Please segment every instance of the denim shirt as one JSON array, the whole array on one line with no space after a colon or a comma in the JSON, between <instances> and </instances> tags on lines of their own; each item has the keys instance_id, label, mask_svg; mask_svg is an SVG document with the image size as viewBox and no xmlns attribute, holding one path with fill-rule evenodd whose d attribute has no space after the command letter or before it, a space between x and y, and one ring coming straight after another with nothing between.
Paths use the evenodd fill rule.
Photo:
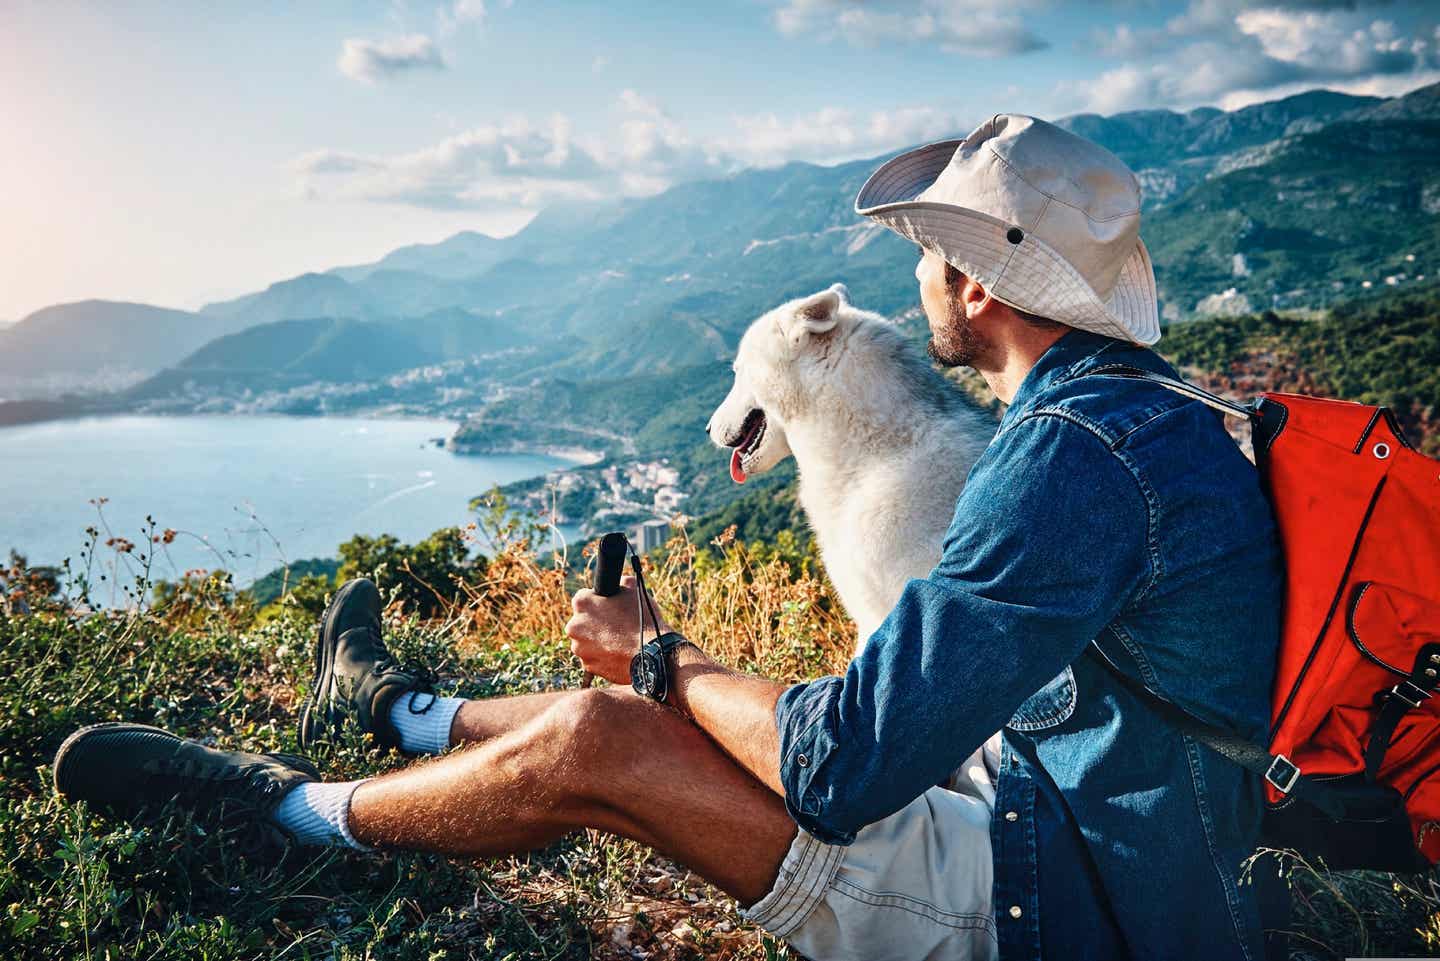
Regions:
<instances>
[{"instance_id":1,"label":"denim shirt","mask_svg":"<svg viewBox=\"0 0 1440 961\"><path fill-rule=\"evenodd\" d=\"M1279 634L1282 576L1277 534L1255 471L1209 409L1152 383L1103 375L1104 366L1120 364L1173 374L1166 362L1146 349L1076 330L1044 353L1020 386L994 440L972 469L948 529L941 561L926 578L910 580L896 605L845 674L787 688L776 707L786 805L798 825L824 842L848 845L860 827L892 814L946 776L998 729L1004 732L992 830L995 912L1002 958L1262 958L1264 945L1253 885L1239 885L1242 863L1256 847L1264 799L1258 779L1169 726L1085 650L1092 643L1115 666L1205 721L1263 741Z\"/></svg>"}]
</instances>

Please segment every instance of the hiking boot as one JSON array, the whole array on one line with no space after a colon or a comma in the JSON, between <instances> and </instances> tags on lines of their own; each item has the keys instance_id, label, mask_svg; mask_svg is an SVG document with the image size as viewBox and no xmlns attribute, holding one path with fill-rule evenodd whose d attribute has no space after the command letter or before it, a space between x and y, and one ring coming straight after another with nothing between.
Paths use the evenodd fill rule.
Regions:
<instances>
[{"instance_id":1,"label":"hiking boot","mask_svg":"<svg viewBox=\"0 0 1440 961\"><path fill-rule=\"evenodd\" d=\"M307 759L287 754L257 754L211 748L155 727L136 723L112 722L83 727L70 735L57 750L52 768L56 791L71 800L82 800L125 819L156 812L170 801L197 814L239 815L285 835L269 818L286 793L303 782L320 780L320 772Z\"/></svg>"},{"instance_id":2,"label":"hiking boot","mask_svg":"<svg viewBox=\"0 0 1440 961\"><path fill-rule=\"evenodd\" d=\"M419 672L400 668L383 642L380 618L381 598L373 581L361 578L346 582L335 594L322 619L316 648L315 673L300 721L299 744L307 749L339 731L347 717L354 717L361 731L371 733L379 746L400 749L400 737L390 720L390 709L399 697L410 692L434 693L431 679Z\"/></svg>"}]
</instances>

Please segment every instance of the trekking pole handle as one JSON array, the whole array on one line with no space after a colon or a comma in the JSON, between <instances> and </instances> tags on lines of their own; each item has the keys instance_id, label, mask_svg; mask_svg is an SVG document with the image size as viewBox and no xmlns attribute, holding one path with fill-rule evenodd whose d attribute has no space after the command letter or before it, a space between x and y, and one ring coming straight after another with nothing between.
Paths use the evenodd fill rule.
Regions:
<instances>
[{"instance_id":1,"label":"trekking pole handle","mask_svg":"<svg viewBox=\"0 0 1440 961\"><path fill-rule=\"evenodd\" d=\"M629 548L629 543L624 532L612 531L602 536L599 542L593 586L594 592L603 597L613 596L620 591L620 580ZM594 675L586 671L583 678L581 688L589 688L593 684Z\"/></svg>"},{"instance_id":2,"label":"trekking pole handle","mask_svg":"<svg viewBox=\"0 0 1440 961\"><path fill-rule=\"evenodd\" d=\"M605 597L613 596L619 592L620 580L629 548L629 543L624 532L612 531L600 538L593 589L599 595Z\"/></svg>"}]
</instances>

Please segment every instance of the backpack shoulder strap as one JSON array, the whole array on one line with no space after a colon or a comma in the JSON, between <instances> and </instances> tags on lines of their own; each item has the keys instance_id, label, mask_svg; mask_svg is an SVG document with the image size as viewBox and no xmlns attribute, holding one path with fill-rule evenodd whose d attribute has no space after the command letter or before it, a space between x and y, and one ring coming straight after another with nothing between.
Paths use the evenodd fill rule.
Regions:
<instances>
[{"instance_id":1,"label":"backpack shoulder strap","mask_svg":"<svg viewBox=\"0 0 1440 961\"><path fill-rule=\"evenodd\" d=\"M1108 364L1089 371L1081 376L1101 375L1148 381L1164 387L1174 392L1198 401L1225 414L1253 420L1259 416L1256 404L1241 404L1216 395L1188 382L1126 364Z\"/></svg>"},{"instance_id":2,"label":"backpack shoulder strap","mask_svg":"<svg viewBox=\"0 0 1440 961\"><path fill-rule=\"evenodd\" d=\"M1156 711L1165 721L1185 735L1207 746L1232 762L1262 778L1284 795L1295 797L1314 805L1333 819L1340 819L1345 813L1344 801L1323 786L1303 777L1299 767L1282 754L1273 755L1266 749L1248 739L1222 728L1201 721L1126 673L1106 657L1096 644L1092 643L1086 651L1124 687Z\"/></svg>"},{"instance_id":3,"label":"backpack shoulder strap","mask_svg":"<svg viewBox=\"0 0 1440 961\"><path fill-rule=\"evenodd\" d=\"M1304 800L1335 820L1343 819L1346 809L1345 799L1325 785L1304 777L1299 767L1283 754L1272 754L1265 748L1233 732L1199 720L1137 679L1125 673L1092 642L1086 651L1124 687L1153 709L1171 726L1248 771L1262 778L1283 795ZM1182 380L1126 364L1109 364L1088 371L1081 376L1101 375L1148 381L1202 403L1226 415L1242 417L1253 422L1261 417L1259 400L1246 404L1237 403Z\"/></svg>"}]
</instances>

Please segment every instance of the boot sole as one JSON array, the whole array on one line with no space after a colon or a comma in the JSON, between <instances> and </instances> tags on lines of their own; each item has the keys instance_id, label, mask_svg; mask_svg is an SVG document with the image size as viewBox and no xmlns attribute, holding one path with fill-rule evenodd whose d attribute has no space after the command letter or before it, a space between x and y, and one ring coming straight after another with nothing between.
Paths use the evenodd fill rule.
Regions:
<instances>
[{"instance_id":1,"label":"boot sole","mask_svg":"<svg viewBox=\"0 0 1440 961\"><path fill-rule=\"evenodd\" d=\"M71 751L83 740L95 734L106 731L131 730L141 729L168 736L179 742L180 738L172 733L151 725L127 722L102 722L79 728L66 737L57 750L52 761L52 783L57 793L67 797L75 797L74 792L62 785L62 773L65 768L65 763Z\"/></svg>"}]
</instances>

